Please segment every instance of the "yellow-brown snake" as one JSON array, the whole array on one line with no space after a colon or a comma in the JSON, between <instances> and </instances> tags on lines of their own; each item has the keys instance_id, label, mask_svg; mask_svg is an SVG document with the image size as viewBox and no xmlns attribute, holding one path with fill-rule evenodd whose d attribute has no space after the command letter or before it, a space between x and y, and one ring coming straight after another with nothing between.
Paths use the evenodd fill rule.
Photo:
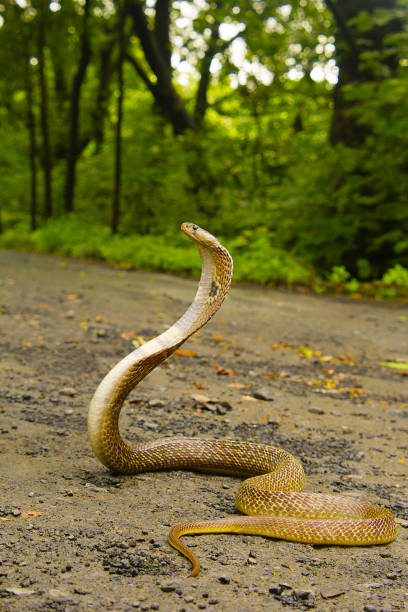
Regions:
<instances>
[{"instance_id":1,"label":"yellow-brown snake","mask_svg":"<svg viewBox=\"0 0 408 612\"><path fill-rule=\"evenodd\" d=\"M197 556L178 539L185 534L222 532L256 534L302 542L322 544L365 545L391 542L396 536L396 523L393 515L386 509L374 504L339 495L302 492L305 476L300 462L287 451L267 445L235 441L178 437L161 439L129 447L120 436L118 422L122 405L129 392L151 371L168 357L186 340L209 320L221 306L230 286L233 264L228 251L208 232L190 223L183 223L182 229L198 246L202 262L202 273L196 296L184 315L164 333L141 346L124 358L107 374L98 387L91 402L88 417L88 427L90 443L97 458L113 472L126 474L175 468L248 477L240 486L236 496L236 507L248 516L235 516L205 521L196 521L175 526L169 533L169 542L192 562L193 567L189 576L196 576L201 568Z\"/></svg>"}]
</instances>

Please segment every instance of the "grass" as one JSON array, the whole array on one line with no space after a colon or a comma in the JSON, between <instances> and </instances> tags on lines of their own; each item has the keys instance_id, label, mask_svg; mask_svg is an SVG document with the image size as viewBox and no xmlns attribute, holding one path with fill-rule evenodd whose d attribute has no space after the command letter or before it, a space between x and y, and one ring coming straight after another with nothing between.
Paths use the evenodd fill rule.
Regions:
<instances>
[{"instance_id":1,"label":"grass","mask_svg":"<svg viewBox=\"0 0 408 612\"><path fill-rule=\"evenodd\" d=\"M196 247L181 232L169 235L134 235L128 236L112 235L108 227L87 224L73 216L50 221L32 233L25 224L18 224L0 234L0 248L52 253L64 256L97 259L128 268L170 272L196 276L200 275L201 265ZM271 237L265 228L259 228L256 236L245 231L238 237L221 241L234 256L234 280L293 286L304 286L314 289L317 293L332 292L345 293L357 298L367 294L381 299L408 295L408 270L398 264L388 271L380 280L362 283L349 275L343 267L336 267L326 274L326 281L309 265L273 245Z\"/></svg>"}]
</instances>

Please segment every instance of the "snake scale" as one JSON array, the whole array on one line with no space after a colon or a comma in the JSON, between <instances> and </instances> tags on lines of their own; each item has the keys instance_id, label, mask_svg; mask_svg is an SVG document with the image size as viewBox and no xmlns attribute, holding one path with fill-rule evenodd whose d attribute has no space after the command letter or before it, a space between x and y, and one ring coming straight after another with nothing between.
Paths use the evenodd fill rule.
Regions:
<instances>
[{"instance_id":1,"label":"snake scale","mask_svg":"<svg viewBox=\"0 0 408 612\"><path fill-rule=\"evenodd\" d=\"M197 557L179 538L185 534L222 532L256 534L308 543L324 544L365 545L387 543L396 538L396 524L394 516L386 509L374 504L339 495L302 492L305 478L300 461L284 450L267 445L221 439L204 439L181 437L160 439L130 447L121 438L118 425L121 408L129 392L151 371L167 358L184 342L210 319L220 307L229 289L233 268L232 259L227 250L210 233L190 223L184 223L181 230L197 244L202 263L202 273L196 296L184 315L165 332L136 349L112 368L99 385L90 404L88 419L89 440L96 457L113 472L127 474L166 469L186 469L245 477L236 495L236 507L248 516L234 516L218 519L180 524L172 528L169 535L169 543L192 562L191 576L197 575L200 567Z\"/></svg>"}]
</instances>

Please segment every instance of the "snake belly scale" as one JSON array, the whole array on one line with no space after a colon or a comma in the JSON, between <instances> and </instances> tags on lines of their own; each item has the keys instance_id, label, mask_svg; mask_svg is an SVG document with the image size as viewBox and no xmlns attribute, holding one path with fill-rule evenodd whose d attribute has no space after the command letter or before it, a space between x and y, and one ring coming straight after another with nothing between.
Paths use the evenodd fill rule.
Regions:
<instances>
[{"instance_id":1,"label":"snake belly scale","mask_svg":"<svg viewBox=\"0 0 408 612\"><path fill-rule=\"evenodd\" d=\"M326 544L365 545L387 543L396 538L396 524L394 516L386 509L375 504L339 495L302 492L305 479L304 472L299 460L286 451L272 446L238 441L179 437L161 439L136 445L132 448L123 441L119 432L119 415L125 398L138 383L208 321L220 307L228 291L232 276L233 265L230 254L210 233L190 223L183 223L182 229L198 246L202 264L202 274L195 298L183 316L164 333L139 347L115 365L100 383L91 402L88 417L88 428L90 443L95 455L107 468L116 473L129 474L155 470L182 469L246 477L239 488L235 499L237 508L247 516L236 516L204 521L194 521L174 526L169 533L169 543L192 562L191 576L197 575L200 567L197 557L179 538L186 534L227 532L232 533L257 534L301 542Z\"/></svg>"}]
</instances>

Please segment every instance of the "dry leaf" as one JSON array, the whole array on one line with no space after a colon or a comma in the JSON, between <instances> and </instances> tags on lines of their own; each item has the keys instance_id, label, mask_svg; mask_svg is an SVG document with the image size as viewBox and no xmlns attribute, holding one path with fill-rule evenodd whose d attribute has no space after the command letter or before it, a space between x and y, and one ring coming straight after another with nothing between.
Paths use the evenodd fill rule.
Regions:
<instances>
[{"instance_id":1,"label":"dry leaf","mask_svg":"<svg viewBox=\"0 0 408 612\"><path fill-rule=\"evenodd\" d=\"M197 355L197 353L193 351L184 349L178 349L175 351L175 355L176 354L187 356L196 357Z\"/></svg>"},{"instance_id":2,"label":"dry leaf","mask_svg":"<svg viewBox=\"0 0 408 612\"><path fill-rule=\"evenodd\" d=\"M22 518L28 518L46 514L45 512L44 512L31 509L29 510L22 510L20 516Z\"/></svg>"},{"instance_id":3,"label":"dry leaf","mask_svg":"<svg viewBox=\"0 0 408 612\"><path fill-rule=\"evenodd\" d=\"M223 368L219 366L219 367L216 368L215 373L218 375L224 375L231 376L235 376L235 372L231 369L227 368Z\"/></svg>"},{"instance_id":4,"label":"dry leaf","mask_svg":"<svg viewBox=\"0 0 408 612\"><path fill-rule=\"evenodd\" d=\"M248 389L252 387L252 385L251 384L235 383L231 383L227 386L231 388L242 389Z\"/></svg>"},{"instance_id":5,"label":"dry leaf","mask_svg":"<svg viewBox=\"0 0 408 612\"><path fill-rule=\"evenodd\" d=\"M311 358L313 356L313 352L310 348L303 346L299 346L298 349L297 348L299 354L301 354L307 358Z\"/></svg>"},{"instance_id":6,"label":"dry leaf","mask_svg":"<svg viewBox=\"0 0 408 612\"><path fill-rule=\"evenodd\" d=\"M205 388L203 385L202 385L197 381L195 381L195 384L194 382L196 389L201 390Z\"/></svg>"}]
</instances>

